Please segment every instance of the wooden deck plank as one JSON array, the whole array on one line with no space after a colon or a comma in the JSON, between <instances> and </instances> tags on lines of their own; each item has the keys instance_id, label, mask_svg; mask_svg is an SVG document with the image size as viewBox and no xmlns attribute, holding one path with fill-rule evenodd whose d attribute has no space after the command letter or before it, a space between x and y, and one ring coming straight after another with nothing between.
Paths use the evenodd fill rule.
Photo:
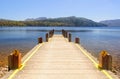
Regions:
<instances>
[{"instance_id":1,"label":"wooden deck plank","mask_svg":"<svg viewBox=\"0 0 120 79\"><path fill-rule=\"evenodd\" d=\"M93 63L88 59L74 43L67 42L62 35L54 35L50 41L45 43L42 47L40 47L38 51L30 58L28 62L26 62L25 67L16 74L13 79L110 79L95 67Z\"/></svg>"}]
</instances>

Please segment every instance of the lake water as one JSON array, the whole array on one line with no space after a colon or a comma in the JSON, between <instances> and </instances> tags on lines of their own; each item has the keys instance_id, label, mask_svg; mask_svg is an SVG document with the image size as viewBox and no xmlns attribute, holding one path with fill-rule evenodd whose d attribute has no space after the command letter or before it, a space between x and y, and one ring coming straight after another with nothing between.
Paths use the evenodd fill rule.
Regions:
<instances>
[{"instance_id":1,"label":"lake water","mask_svg":"<svg viewBox=\"0 0 120 79\"><path fill-rule=\"evenodd\" d=\"M18 49L22 52L25 53L27 52L37 44L37 38L39 37L43 37L45 41L45 35L48 31L49 30L55 29L56 30L60 30L64 29L67 30L72 33L72 40L73 42L75 37L79 37L81 45L94 55L97 56L101 50L106 50L111 54L114 56L114 61L116 61L116 57L118 59L120 59L120 27L0 27L0 53L11 53L13 49ZM61 34L62 33L58 31L54 32L57 34Z\"/></svg>"}]
</instances>

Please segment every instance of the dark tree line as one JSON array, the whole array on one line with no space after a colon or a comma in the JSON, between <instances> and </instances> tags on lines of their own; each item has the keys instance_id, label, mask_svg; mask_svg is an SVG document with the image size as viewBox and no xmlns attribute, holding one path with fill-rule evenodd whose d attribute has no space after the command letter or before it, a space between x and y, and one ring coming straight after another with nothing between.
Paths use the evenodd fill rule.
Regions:
<instances>
[{"instance_id":1,"label":"dark tree line","mask_svg":"<svg viewBox=\"0 0 120 79\"><path fill-rule=\"evenodd\" d=\"M19 21L5 20L0 20L0 26L106 26L106 25L99 23L93 21L85 18L81 18L72 16L73 17L64 17L51 19L39 20L25 21Z\"/></svg>"}]
</instances>

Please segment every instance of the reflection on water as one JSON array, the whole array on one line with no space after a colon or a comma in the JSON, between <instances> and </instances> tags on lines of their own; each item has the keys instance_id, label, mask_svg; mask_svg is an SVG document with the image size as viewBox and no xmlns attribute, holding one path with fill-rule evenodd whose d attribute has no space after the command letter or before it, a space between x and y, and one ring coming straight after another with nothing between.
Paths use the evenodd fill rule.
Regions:
<instances>
[{"instance_id":1,"label":"reflection on water","mask_svg":"<svg viewBox=\"0 0 120 79\"><path fill-rule=\"evenodd\" d=\"M48 30L54 29L56 30L56 34L58 34L61 32L59 31L63 29L67 30L72 33L72 41L74 41L75 36L80 37L81 43L85 48L96 55L102 50L106 50L110 53L120 58L120 52L119 54L120 48L119 50L120 46L120 27L0 27L0 52L8 53L8 52L13 50L14 49L19 49L23 51L28 50L29 50L37 44L37 38L42 36L45 41L45 33L49 31Z\"/></svg>"},{"instance_id":2,"label":"reflection on water","mask_svg":"<svg viewBox=\"0 0 120 79\"><path fill-rule=\"evenodd\" d=\"M32 30L34 31L28 31L26 30L30 30L28 29L25 30L25 28L22 28L16 27L17 28L11 27L12 28L8 27L3 27L1 28L0 29L0 52L5 53L12 53L10 52L14 49L19 49L24 52L27 52L37 44L37 38L39 37L43 37L44 40L45 38L45 33L47 32L36 31ZM33 28L30 29L31 30Z\"/></svg>"},{"instance_id":3,"label":"reflection on water","mask_svg":"<svg viewBox=\"0 0 120 79\"><path fill-rule=\"evenodd\" d=\"M75 36L80 37L81 43L83 46L91 52L93 52L93 53L98 55L98 53L102 50L106 50L110 53L114 53L114 55L120 54L119 51L120 51L119 46L120 48L120 40L119 42L120 36L119 34L120 32L112 32L106 31L108 32L102 32L104 31L100 32L101 31L97 32L96 31L94 32L81 32L71 33L73 34L73 38L77 37Z\"/></svg>"}]
</instances>

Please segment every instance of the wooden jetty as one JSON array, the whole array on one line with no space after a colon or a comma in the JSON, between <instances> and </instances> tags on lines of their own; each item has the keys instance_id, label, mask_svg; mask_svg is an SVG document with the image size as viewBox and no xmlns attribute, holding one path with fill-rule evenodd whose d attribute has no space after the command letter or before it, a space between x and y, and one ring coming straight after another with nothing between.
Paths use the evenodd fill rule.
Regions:
<instances>
[{"instance_id":1,"label":"wooden jetty","mask_svg":"<svg viewBox=\"0 0 120 79\"><path fill-rule=\"evenodd\" d=\"M85 51L79 44L72 42L70 42L65 38L61 35L54 35L53 37L48 40L46 40L47 42L40 43L33 48L22 60L22 65L19 69L13 70L12 70L3 78L6 79L117 79L117 77L113 75L110 71L104 70L100 70L98 67L98 65L92 56ZM48 38L48 35L47 36Z\"/></svg>"}]
</instances>

